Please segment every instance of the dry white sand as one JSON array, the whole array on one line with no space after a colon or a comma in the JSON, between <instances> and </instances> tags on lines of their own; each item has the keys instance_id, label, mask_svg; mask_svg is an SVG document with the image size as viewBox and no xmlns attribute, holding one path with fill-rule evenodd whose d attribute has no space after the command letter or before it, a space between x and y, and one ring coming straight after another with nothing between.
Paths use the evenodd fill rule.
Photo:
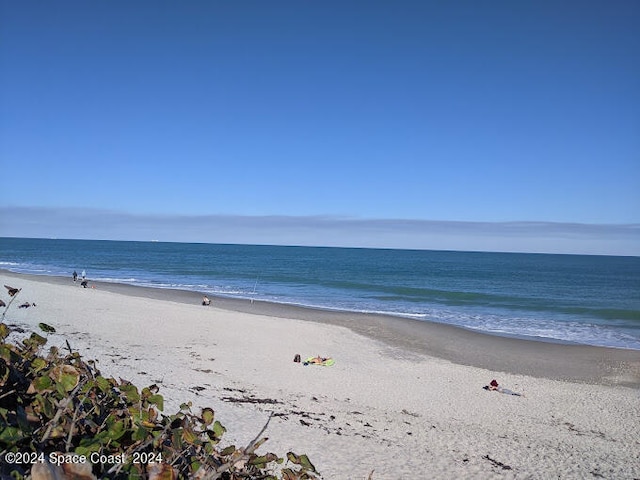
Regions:
<instances>
[{"instance_id":1,"label":"dry white sand","mask_svg":"<svg viewBox=\"0 0 640 480\"><path fill-rule=\"evenodd\" d=\"M202 307L192 295L193 304L170 300L169 293L127 287L130 294L115 293L103 287L84 289L66 279L47 279L0 272L0 282L23 289L18 302L36 302L36 308L8 310L7 323L37 330L38 321L48 323L57 329L50 342L67 340L88 359L97 359L103 375L126 378L141 387L155 383L160 385L167 415L175 412L180 403L191 400L195 409L210 405L227 429L226 442L242 446L255 437L273 412L262 451L307 453L325 479L366 479L372 470L374 479L461 478L594 478L627 479L640 478L640 391L638 387L640 352L620 351L594 348L587 349L595 363L607 363L615 375L588 382L581 378L562 380L566 358L555 363L555 376L545 370L532 377L508 368L487 370L428 355L430 349L402 348L400 342L384 342L354 332L342 326L221 309L217 300L212 307ZM292 362L296 352L304 357L318 354L335 358L333 367L305 366ZM482 390L493 377L506 387L527 394L524 398ZM485 335L471 334L466 341L459 340L454 351L478 351L473 339L487 339ZM520 356L518 364L527 366L527 355L511 348L509 356ZM491 337L500 346L507 340ZM553 346L565 352L568 346Z\"/></svg>"}]
</instances>

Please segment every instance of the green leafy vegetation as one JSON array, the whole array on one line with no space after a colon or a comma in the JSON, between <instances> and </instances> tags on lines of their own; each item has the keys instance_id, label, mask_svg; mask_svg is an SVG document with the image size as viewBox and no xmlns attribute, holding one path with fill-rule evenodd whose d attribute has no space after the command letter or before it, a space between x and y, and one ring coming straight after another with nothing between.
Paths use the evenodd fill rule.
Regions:
<instances>
[{"instance_id":1,"label":"green leafy vegetation","mask_svg":"<svg viewBox=\"0 0 640 480\"><path fill-rule=\"evenodd\" d=\"M6 323L0 323L0 477L44 479L172 479L183 478L231 480L252 479L311 480L320 478L308 456L288 452L285 459L273 453L258 454L257 450L268 440L262 436L269 422L245 448L219 445L226 429L216 418L214 410L206 407L195 413L190 402L182 404L178 412L171 415L164 415L164 400L156 384L140 389L130 382L102 376L94 361L86 361L66 343L67 350L51 347L44 353L48 335L55 334L55 328L43 323L38 324L45 337L35 332L18 341L8 339L11 330ZM11 301L1 316L3 321Z\"/></svg>"}]
</instances>

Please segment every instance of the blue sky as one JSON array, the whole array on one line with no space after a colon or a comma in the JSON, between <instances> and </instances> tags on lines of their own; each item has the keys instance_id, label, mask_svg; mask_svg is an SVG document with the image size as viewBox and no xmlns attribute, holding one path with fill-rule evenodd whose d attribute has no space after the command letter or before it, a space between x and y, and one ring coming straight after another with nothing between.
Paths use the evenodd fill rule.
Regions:
<instances>
[{"instance_id":1,"label":"blue sky","mask_svg":"<svg viewBox=\"0 0 640 480\"><path fill-rule=\"evenodd\" d=\"M331 2L123 2L18 2L0 0L0 160L4 178L0 198L0 235L257 243L324 244L426 248L640 254L640 3L636 1L584 2ZM527 223L527 234L504 226ZM445 232L435 227L451 221ZM496 241L486 242L487 230Z\"/></svg>"}]
</instances>

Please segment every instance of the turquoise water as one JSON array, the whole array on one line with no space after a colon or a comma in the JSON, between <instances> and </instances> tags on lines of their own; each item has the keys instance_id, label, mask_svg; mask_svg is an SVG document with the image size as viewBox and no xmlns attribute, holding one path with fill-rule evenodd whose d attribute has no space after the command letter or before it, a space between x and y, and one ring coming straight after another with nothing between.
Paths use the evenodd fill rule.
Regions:
<instances>
[{"instance_id":1,"label":"turquoise water","mask_svg":"<svg viewBox=\"0 0 640 480\"><path fill-rule=\"evenodd\" d=\"M211 294L349 311L385 313L450 324L501 335L512 335L546 340L640 349L640 257L628 257L400 250L134 242L0 238L0 268L30 274L71 276L71 272L86 270L89 279L163 288L194 290Z\"/></svg>"}]
</instances>

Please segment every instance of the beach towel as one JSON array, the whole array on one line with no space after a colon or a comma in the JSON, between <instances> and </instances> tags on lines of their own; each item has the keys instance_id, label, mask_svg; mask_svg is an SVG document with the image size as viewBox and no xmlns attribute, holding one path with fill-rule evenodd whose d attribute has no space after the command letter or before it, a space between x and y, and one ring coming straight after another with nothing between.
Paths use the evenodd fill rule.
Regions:
<instances>
[{"instance_id":1,"label":"beach towel","mask_svg":"<svg viewBox=\"0 0 640 480\"><path fill-rule=\"evenodd\" d=\"M303 364L306 365L330 366L331 366L335 363L334 359L330 358L325 359L322 363L317 363L313 361L315 357L308 357Z\"/></svg>"}]
</instances>

